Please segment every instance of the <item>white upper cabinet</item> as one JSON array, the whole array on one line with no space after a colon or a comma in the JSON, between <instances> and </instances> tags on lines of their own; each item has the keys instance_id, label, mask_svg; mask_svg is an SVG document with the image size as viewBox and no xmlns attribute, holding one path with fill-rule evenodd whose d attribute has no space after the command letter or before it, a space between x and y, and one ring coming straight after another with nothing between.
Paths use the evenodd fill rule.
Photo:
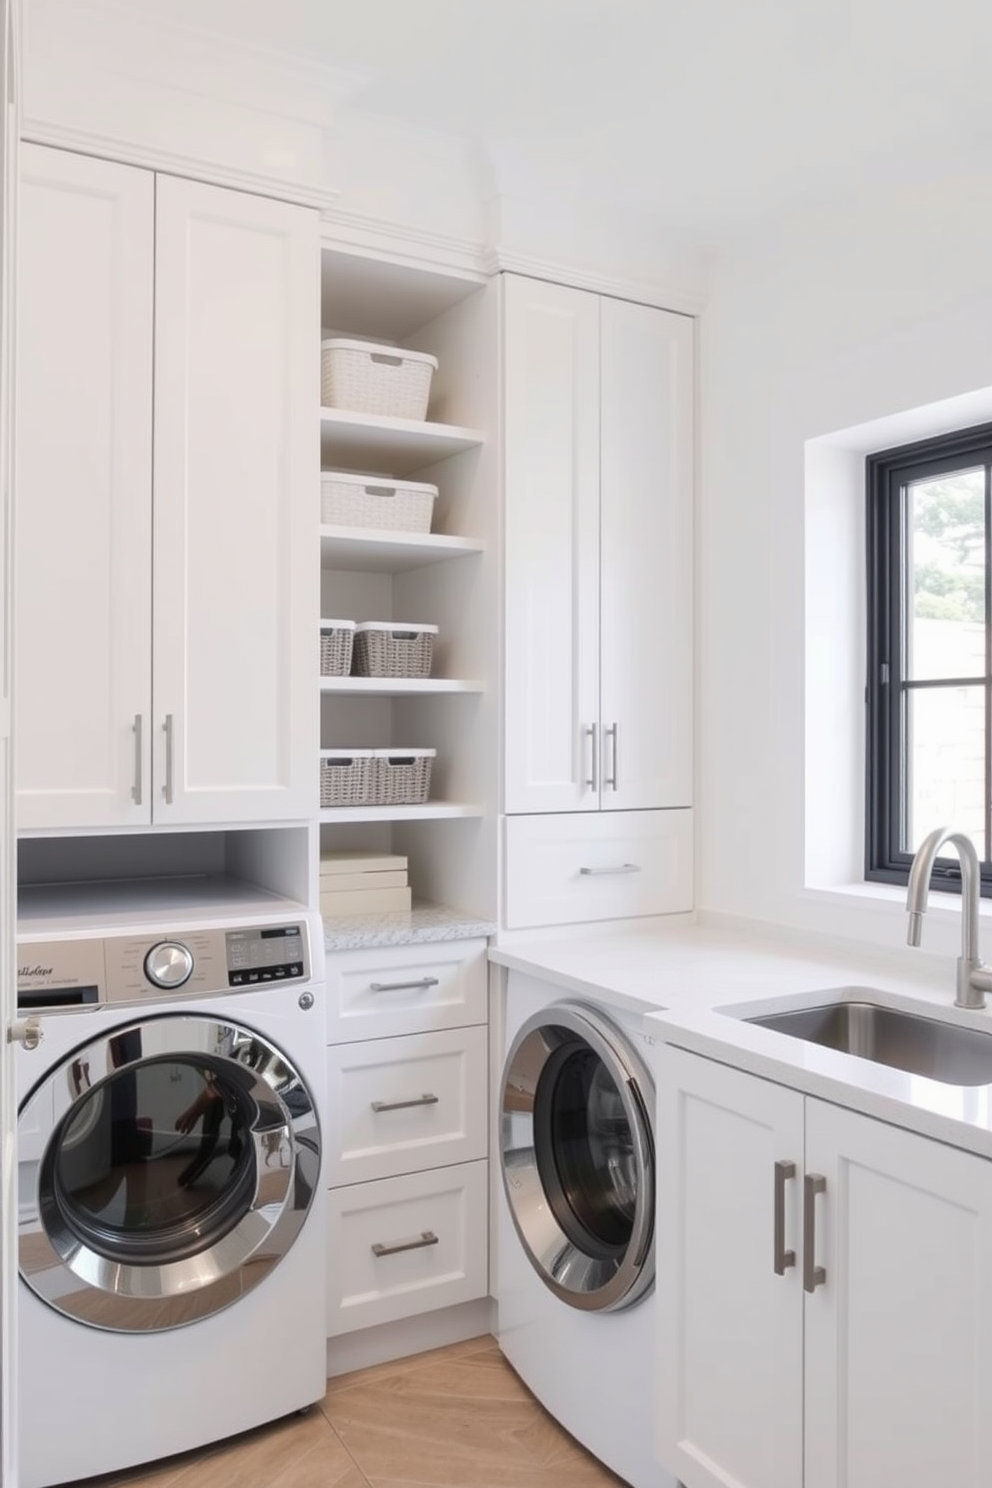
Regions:
<instances>
[{"instance_id":1,"label":"white upper cabinet","mask_svg":"<svg viewBox=\"0 0 992 1488\"><path fill-rule=\"evenodd\" d=\"M23 150L19 342L16 673L17 813L21 829L67 830L167 823L264 821L305 817L315 805L311 639L319 605L311 538L317 510L317 220L309 210L31 145Z\"/></svg>"},{"instance_id":2,"label":"white upper cabinet","mask_svg":"<svg viewBox=\"0 0 992 1488\"><path fill-rule=\"evenodd\" d=\"M509 275L505 278L506 812L511 813L644 809L691 805L692 322L683 316Z\"/></svg>"},{"instance_id":3,"label":"white upper cabinet","mask_svg":"<svg viewBox=\"0 0 992 1488\"><path fill-rule=\"evenodd\" d=\"M319 444L314 413L319 385L319 247L315 212L160 175L156 182L154 550L154 815L156 820L187 822L288 819L310 814L316 805L314 674L319 573L312 543L318 517Z\"/></svg>"},{"instance_id":4,"label":"white upper cabinet","mask_svg":"<svg viewBox=\"0 0 992 1488\"><path fill-rule=\"evenodd\" d=\"M151 173L27 144L21 150L18 277L15 674L17 697L15 725L18 826L73 827L141 823L150 820L152 351L153 326L154 180Z\"/></svg>"}]
</instances>

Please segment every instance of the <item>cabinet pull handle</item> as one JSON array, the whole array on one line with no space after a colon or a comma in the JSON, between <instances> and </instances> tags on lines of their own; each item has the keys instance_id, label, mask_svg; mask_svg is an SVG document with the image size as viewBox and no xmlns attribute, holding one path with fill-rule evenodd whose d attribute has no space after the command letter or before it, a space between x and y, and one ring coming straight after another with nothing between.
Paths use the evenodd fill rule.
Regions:
<instances>
[{"instance_id":1,"label":"cabinet pull handle","mask_svg":"<svg viewBox=\"0 0 992 1488\"><path fill-rule=\"evenodd\" d=\"M377 1258L392 1255L411 1250L429 1247L439 1243L439 1238L430 1230L421 1233L418 1238L406 1241L393 1242L388 1244L378 1243L373 1243L371 1247L372 1252Z\"/></svg>"},{"instance_id":2,"label":"cabinet pull handle","mask_svg":"<svg viewBox=\"0 0 992 1488\"><path fill-rule=\"evenodd\" d=\"M820 1174L806 1174L804 1178L803 1247L803 1283L805 1292L812 1293L819 1286L825 1284L826 1278L825 1268L815 1264L815 1200L817 1196L826 1192L826 1177Z\"/></svg>"},{"instance_id":3,"label":"cabinet pull handle","mask_svg":"<svg viewBox=\"0 0 992 1488\"><path fill-rule=\"evenodd\" d=\"M595 866L580 866L579 871L580 875L585 876L618 875L635 873L641 871L640 866L632 863L624 863L619 865Z\"/></svg>"},{"instance_id":4,"label":"cabinet pull handle","mask_svg":"<svg viewBox=\"0 0 992 1488\"><path fill-rule=\"evenodd\" d=\"M371 1109L377 1113L431 1105L439 1103L439 1098L434 1094L426 1093L416 1098L389 1102L375 1100L371 1102Z\"/></svg>"},{"instance_id":5,"label":"cabinet pull handle","mask_svg":"<svg viewBox=\"0 0 992 1488\"><path fill-rule=\"evenodd\" d=\"M143 715L139 713L134 716L133 730L134 740L134 779L131 792L133 802L137 805L142 805L143 789Z\"/></svg>"},{"instance_id":6,"label":"cabinet pull handle","mask_svg":"<svg viewBox=\"0 0 992 1488\"><path fill-rule=\"evenodd\" d=\"M611 742L611 775L604 779L604 788L610 789L616 792L618 788L618 723L615 722L605 730L604 739ZM606 746L604 741L604 755Z\"/></svg>"},{"instance_id":7,"label":"cabinet pull handle","mask_svg":"<svg viewBox=\"0 0 992 1488\"><path fill-rule=\"evenodd\" d=\"M774 1165L774 1215L773 1262L775 1275L784 1275L786 1269L796 1265L795 1250L785 1249L785 1184L796 1177L796 1163L790 1160L777 1160Z\"/></svg>"},{"instance_id":8,"label":"cabinet pull handle","mask_svg":"<svg viewBox=\"0 0 992 1488\"><path fill-rule=\"evenodd\" d=\"M588 737L590 744L590 774L585 783L586 787L595 792L598 788L598 764L597 731L596 726L583 727L583 733Z\"/></svg>"},{"instance_id":9,"label":"cabinet pull handle","mask_svg":"<svg viewBox=\"0 0 992 1488\"><path fill-rule=\"evenodd\" d=\"M165 761L165 779L162 789L166 804L173 805L173 791L174 733L173 716L170 712L165 717L163 728L165 735L166 756Z\"/></svg>"},{"instance_id":10,"label":"cabinet pull handle","mask_svg":"<svg viewBox=\"0 0 992 1488\"><path fill-rule=\"evenodd\" d=\"M413 989L425 989L439 984L439 978L431 976L427 976L418 980L389 983L372 982L369 989L373 992L383 992Z\"/></svg>"}]
</instances>

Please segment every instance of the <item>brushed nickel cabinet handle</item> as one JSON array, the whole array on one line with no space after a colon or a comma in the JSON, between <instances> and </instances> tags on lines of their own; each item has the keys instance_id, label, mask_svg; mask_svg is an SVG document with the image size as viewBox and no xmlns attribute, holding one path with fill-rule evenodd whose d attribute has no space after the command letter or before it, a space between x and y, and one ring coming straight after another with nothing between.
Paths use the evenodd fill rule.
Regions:
<instances>
[{"instance_id":1,"label":"brushed nickel cabinet handle","mask_svg":"<svg viewBox=\"0 0 992 1488\"><path fill-rule=\"evenodd\" d=\"M439 1103L439 1097L433 1094L426 1093L416 1098L389 1102L375 1100L371 1102L371 1109L376 1113L431 1105Z\"/></svg>"},{"instance_id":2,"label":"brushed nickel cabinet handle","mask_svg":"<svg viewBox=\"0 0 992 1488\"><path fill-rule=\"evenodd\" d=\"M585 727L583 731L590 741L590 775L585 782L588 789L594 791L598 790L598 756L597 737L598 733L596 725Z\"/></svg>"},{"instance_id":3,"label":"brushed nickel cabinet handle","mask_svg":"<svg viewBox=\"0 0 992 1488\"><path fill-rule=\"evenodd\" d=\"M173 805L174 725L174 719L172 713L166 715L163 725L166 747L165 772L165 779L162 789L166 804Z\"/></svg>"},{"instance_id":4,"label":"brushed nickel cabinet handle","mask_svg":"<svg viewBox=\"0 0 992 1488\"><path fill-rule=\"evenodd\" d=\"M773 1263L775 1275L784 1275L785 1271L796 1264L795 1250L785 1249L785 1184L796 1177L796 1163L789 1160L777 1160L774 1165L774 1216Z\"/></svg>"},{"instance_id":5,"label":"brushed nickel cabinet handle","mask_svg":"<svg viewBox=\"0 0 992 1488\"><path fill-rule=\"evenodd\" d=\"M826 1177L820 1174L807 1174L804 1179L803 1233L803 1285L806 1292L813 1293L818 1286L825 1284L826 1278L825 1268L815 1264L815 1201L817 1196L826 1192Z\"/></svg>"},{"instance_id":6,"label":"brushed nickel cabinet handle","mask_svg":"<svg viewBox=\"0 0 992 1488\"><path fill-rule=\"evenodd\" d=\"M635 873L641 871L639 865L631 863L624 863L618 865L596 866L580 866L579 871L580 875L585 876L618 875Z\"/></svg>"},{"instance_id":7,"label":"brushed nickel cabinet handle","mask_svg":"<svg viewBox=\"0 0 992 1488\"><path fill-rule=\"evenodd\" d=\"M424 1231L417 1239L388 1243L373 1243L371 1247L372 1252L377 1258L392 1255L411 1250L429 1247L439 1243L438 1237L431 1231Z\"/></svg>"},{"instance_id":8,"label":"brushed nickel cabinet handle","mask_svg":"<svg viewBox=\"0 0 992 1488\"><path fill-rule=\"evenodd\" d=\"M427 976L417 980L397 982L388 984L376 982L370 983L370 991L375 992L382 992L412 989L416 990L425 989L439 984L439 978L431 976Z\"/></svg>"},{"instance_id":9,"label":"brushed nickel cabinet handle","mask_svg":"<svg viewBox=\"0 0 992 1488\"><path fill-rule=\"evenodd\" d=\"M615 792L618 790L618 723L614 723L605 729L604 740L611 743L611 773L604 781L604 787ZM604 741L604 757L606 750L606 745Z\"/></svg>"},{"instance_id":10,"label":"brushed nickel cabinet handle","mask_svg":"<svg viewBox=\"0 0 992 1488\"><path fill-rule=\"evenodd\" d=\"M134 803L140 806L143 802L143 715L139 713L134 716L133 730L134 740L134 776L131 794Z\"/></svg>"}]
</instances>

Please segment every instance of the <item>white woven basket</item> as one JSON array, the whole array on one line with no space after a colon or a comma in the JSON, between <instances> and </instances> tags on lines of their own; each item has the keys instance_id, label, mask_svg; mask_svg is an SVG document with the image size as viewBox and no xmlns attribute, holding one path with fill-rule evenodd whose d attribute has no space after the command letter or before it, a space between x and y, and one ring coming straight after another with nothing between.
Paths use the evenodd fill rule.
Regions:
<instances>
[{"instance_id":1,"label":"white woven basket","mask_svg":"<svg viewBox=\"0 0 992 1488\"><path fill-rule=\"evenodd\" d=\"M351 670L355 629L355 622L350 620L322 619L320 623L320 672L322 676L348 676Z\"/></svg>"},{"instance_id":2,"label":"white woven basket","mask_svg":"<svg viewBox=\"0 0 992 1488\"><path fill-rule=\"evenodd\" d=\"M325 807L373 804L375 800L376 780L376 766L375 751L367 749L330 749L320 751L320 806Z\"/></svg>"},{"instance_id":3,"label":"white woven basket","mask_svg":"<svg viewBox=\"0 0 992 1488\"><path fill-rule=\"evenodd\" d=\"M402 348L336 338L321 343L321 397L323 406L356 412L422 421L427 414L432 376L438 365L435 356Z\"/></svg>"},{"instance_id":4,"label":"white woven basket","mask_svg":"<svg viewBox=\"0 0 992 1488\"><path fill-rule=\"evenodd\" d=\"M324 524L429 533L438 489L433 485L366 476L342 471L328 471L321 474L321 519Z\"/></svg>"},{"instance_id":5,"label":"white woven basket","mask_svg":"<svg viewBox=\"0 0 992 1488\"><path fill-rule=\"evenodd\" d=\"M375 800L379 804L389 805L402 804L420 804L427 801L433 763L436 753L436 749L392 749L374 751Z\"/></svg>"},{"instance_id":6,"label":"white woven basket","mask_svg":"<svg viewBox=\"0 0 992 1488\"><path fill-rule=\"evenodd\" d=\"M425 678L430 675L434 637L438 632L438 626L431 624L410 624L395 621L391 622L362 622L356 626L353 659L354 675L359 676L405 678Z\"/></svg>"}]
</instances>

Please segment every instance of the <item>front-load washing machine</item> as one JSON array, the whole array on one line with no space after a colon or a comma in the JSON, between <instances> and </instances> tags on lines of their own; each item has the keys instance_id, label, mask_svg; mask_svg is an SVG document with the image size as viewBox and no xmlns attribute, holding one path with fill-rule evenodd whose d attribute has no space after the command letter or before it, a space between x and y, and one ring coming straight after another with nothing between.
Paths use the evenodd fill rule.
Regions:
<instances>
[{"instance_id":1,"label":"front-load washing machine","mask_svg":"<svg viewBox=\"0 0 992 1488\"><path fill-rule=\"evenodd\" d=\"M499 1096L500 1145L503 1194L497 1228L498 1339L503 1354L547 1410L596 1457L635 1488L675 1488L675 1480L658 1465L654 1445L655 1379L654 1085L639 1051L641 1016L563 997L548 984L514 971L507 981L504 1061Z\"/></svg>"},{"instance_id":2,"label":"front-load washing machine","mask_svg":"<svg viewBox=\"0 0 992 1488\"><path fill-rule=\"evenodd\" d=\"M326 1391L325 1263L326 1220L320 1175L325 1046L322 945L306 912L274 919L269 913L216 922L150 921L125 933L18 937L20 1017L35 1021L18 1053L19 1297L19 1428L21 1488L35 1488L119 1469L200 1446L311 1405Z\"/></svg>"}]
</instances>

